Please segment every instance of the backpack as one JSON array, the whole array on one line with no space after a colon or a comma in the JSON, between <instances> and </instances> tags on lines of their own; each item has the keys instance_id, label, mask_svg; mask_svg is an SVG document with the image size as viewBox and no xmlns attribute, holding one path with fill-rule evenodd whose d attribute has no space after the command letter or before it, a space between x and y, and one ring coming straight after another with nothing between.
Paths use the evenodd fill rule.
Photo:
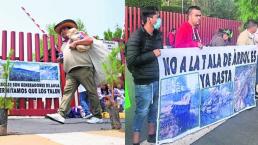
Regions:
<instances>
[{"instance_id":1,"label":"backpack","mask_svg":"<svg viewBox=\"0 0 258 145\"><path fill-rule=\"evenodd\" d=\"M82 109L78 107L72 107L67 116L67 117L72 118L81 118L81 113Z\"/></svg>"},{"instance_id":2,"label":"backpack","mask_svg":"<svg viewBox=\"0 0 258 145\"><path fill-rule=\"evenodd\" d=\"M106 77L105 73L102 68L102 64L105 60L108 55L109 55L110 51L110 50L105 47L103 43L103 41L99 40L93 38L93 42L91 48L92 49L89 49L88 53L90 57L95 70L94 73L94 77L96 84L96 85L105 84L106 82Z\"/></svg>"}]
</instances>

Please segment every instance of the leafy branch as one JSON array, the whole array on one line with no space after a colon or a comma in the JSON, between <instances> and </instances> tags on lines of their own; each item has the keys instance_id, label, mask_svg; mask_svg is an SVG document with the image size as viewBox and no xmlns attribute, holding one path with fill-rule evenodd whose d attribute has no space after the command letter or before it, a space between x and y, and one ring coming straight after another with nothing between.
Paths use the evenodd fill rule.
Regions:
<instances>
[{"instance_id":1,"label":"leafy branch","mask_svg":"<svg viewBox=\"0 0 258 145\"><path fill-rule=\"evenodd\" d=\"M0 101L0 108L7 109L11 109L13 108L13 104L12 99L11 97L7 98L7 94L8 84L9 76L14 64L11 64L10 59L11 55L13 55L13 50L11 49L10 53L9 53L5 63L3 65L2 63L3 71L2 76L4 80L4 98L0 97L1 98Z\"/></svg>"}]
</instances>

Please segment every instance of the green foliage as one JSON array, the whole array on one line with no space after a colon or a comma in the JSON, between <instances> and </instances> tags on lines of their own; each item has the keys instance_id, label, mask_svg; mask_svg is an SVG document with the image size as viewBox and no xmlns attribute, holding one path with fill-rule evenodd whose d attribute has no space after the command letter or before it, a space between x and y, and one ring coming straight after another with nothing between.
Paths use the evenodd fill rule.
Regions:
<instances>
[{"instance_id":1,"label":"green foliage","mask_svg":"<svg viewBox=\"0 0 258 145\"><path fill-rule=\"evenodd\" d=\"M118 27L117 27L114 33L113 34L113 38L117 39L121 39L122 37L122 29Z\"/></svg>"},{"instance_id":2,"label":"green foliage","mask_svg":"<svg viewBox=\"0 0 258 145\"><path fill-rule=\"evenodd\" d=\"M107 60L103 63L102 64L102 68L105 73L107 78L106 77L108 84L110 84L112 87L115 83L116 85L119 81L119 78L122 74L124 69L124 65L122 64L120 60L117 59L117 57L120 51L120 47L119 47L112 49L112 51L111 52L106 59Z\"/></svg>"},{"instance_id":3,"label":"green foliage","mask_svg":"<svg viewBox=\"0 0 258 145\"><path fill-rule=\"evenodd\" d=\"M161 9L163 11L170 11L175 12L182 13L182 0L162 0L162 4ZM185 13L188 7L192 5L192 1L190 0L184 0L183 3L183 12Z\"/></svg>"},{"instance_id":4,"label":"green foliage","mask_svg":"<svg viewBox=\"0 0 258 145\"><path fill-rule=\"evenodd\" d=\"M53 24L48 24L47 27L47 31L49 35L52 35L57 36L57 34L54 30L54 28L56 24L57 23L51 23ZM76 21L78 28L78 30L81 31L85 32L87 35L87 32L85 26L85 25L81 19L80 19L76 20Z\"/></svg>"},{"instance_id":5,"label":"green foliage","mask_svg":"<svg viewBox=\"0 0 258 145\"><path fill-rule=\"evenodd\" d=\"M8 98L7 96L7 92L8 86L7 86L10 73L13 67L13 65L10 61L10 58L13 53L13 50L11 49L10 53L9 53L5 63L3 64L2 65L3 68L2 77L4 81L4 97L0 97L0 108L5 109L12 109L14 104L13 105L12 98Z\"/></svg>"},{"instance_id":6,"label":"green foliage","mask_svg":"<svg viewBox=\"0 0 258 145\"><path fill-rule=\"evenodd\" d=\"M113 37L113 34L110 30L109 28L108 30L104 32L104 40L112 41Z\"/></svg>"},{"instance_id":7,"label":"green foliage","mask_svg":"<svg viewBox=\"0 0 258 145\"><path fill-rule=\"evenodd\" d=\"M14 105L13 99L10 97L5 97L7 98L1 97L0 98L0 108L3 109L4 108L9 110L13 109Z\"/></svg>"},{"instance_id":8,"label":"green foliage","mask_svg":"<svg viewBox=\"0 0 258 145\"><path fill-rule=\"evenodd\" d=\"M122 37L122 29L118 27L117 27L115 31L116 32L112 32L109 28L108 30L104 32L104 40L112 41L114 39L121 39Z\"/></svg>"},{"instance_id":9,"label":"green foliage","mask_svg":"<svg viewBox=\"0 0 258 145\"><path fill-rule=\"evenodd\" d=\"M150 6L154 6L160 9L162 2L162 0L125 0L125 4L126 6L135 7L141 7L141 8Z\"/></svg>"},{"instance_id":10,"label":"green foliage","mask_svg":"<svg viewBox=\"0 0 258 145\"><path fill-rule=\"evenodd\" d=\"M57 36L57 34L54 30L54 28L56 24L54 23L50 24L48 24L47 27L47 31L49 35L52 35Z\"/></svg>"},{"instance_id":11,"label":"green foliage","mask_svg":"<svg viewBox=\"0 0 258 145\"><path fill-rule=\"evenodd\" d=\"M182 12L182 8L179 6L162 6L161 9L163 11L177 12L179 13Z\"/></svg>"},{"instance_id":12,"label":"green foliage","mask_svg":"<svg viewBox=\"0 0 258 145\"><path fill-rule=\"evenodd\" d=\"M124 71L124 66L121 61L122 60L118 60L117 57L120 51L120 47L116 47L118 48L113 48L111 52L109 54L106 59L102 64L102 68L106 76L107 83L111 86L112 95L109 98L108 96L108 101L105 103L107 107L107 109L110 115L111 125L113 129L120 129L121 127L121 126L118 109L117 106L118 106L114 99L114 85L119 83L119 78L122 74Z\"/></svg>"},{"instance_id":13,"label":"green foliage","mask_svg":"<svg viewBox=\"0 0 258 145\"><path fill-rule=\"evenodd\" d=\"M203 0L199 0L195 3L193 4L200 6L202 10L203 15L209 16L211 17L215 17L227 19L236 19L236 11L237 13L236 5L234 1L235 0Z\"/></svg>"},{"instance_id":14,"label":"green foliage","mask_svg":"<svg viewBox=\"0 0 258 145\"><path fill-rule=\"evenodd\" d=\"M10 60L7 60L6 63L5 63L2 65L3 69L2 77L5 79L8 79L9 74L10 70L9 65L10 67Z\"/></svg>"},{"instance_id":15,"label":"green foliage","mask_svg":"<svg viewBox=\"0 0 258 145\"><path fill-rule=\"evenodd\" d=\"M40 39L40 58L42 58L44 54L43 40L44 39ZM55 37L55 42L57 42L57 37ZM48 46L50 46L50 42L48 42ZM57 35L56 34L56 36L57 36Z\"/></svg>"},{"instance_id":16,"label":"green foliage","mask_svg":"<svg viewBox=\"0 0 258 145\"><path fill-rule=\"evenodd\" d=\"M196 5L200 7L202 10L203 15L213 17L215 17L227 19L236 19L237 14L235 13L238 11L235 4L234 0L194 0L196 1L188 0L184 0L183 3L183 12L185 13L188 7L192 5ZM162 5L161 9L164 11L182 12L182 0L162 0Z\"/></svg>"},{"instance_id":17,"label":"green foliage","mask_svg":"<svg viewBox=\"0 0 258 145\"><path fill-rule=\"evenodd\" d=\"M237 18L240 20L244 21L245 22L249 19L251 19L258 20L258 1L256 0L235 0L236 5L238 10L237 14Z\"/></svg>"},{"instance_id":18,"label":"green foliage","mask_svg":"<svg viewBox=\"0 0 258 145\"><path fill-rule=\"evenodd\" d=\"M81 19L80 19L76 20L76 21L78 28L78 30L83 32L87 34L87 33L85 25Z\"/></svg>"},{"instance_id":19,"label":"green foliage","mask_svg":"<svg viewBox=\"0 0 258 145\"><path fill-rule=\"evenodd\" d=\"M139 5L139 1L137 0L125 0L125 4L126 6L135 7L141 7Z\"/></svg>"}]
</instances>

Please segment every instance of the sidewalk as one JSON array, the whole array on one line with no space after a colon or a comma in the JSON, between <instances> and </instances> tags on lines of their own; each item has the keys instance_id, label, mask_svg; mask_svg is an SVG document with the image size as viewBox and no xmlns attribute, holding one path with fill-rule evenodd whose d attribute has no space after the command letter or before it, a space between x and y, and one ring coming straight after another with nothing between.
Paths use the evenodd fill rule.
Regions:
<instances>
[{"instance_id":1,"label":"sidewalk","mask_svg":"<svg viewBox=\"0 0 258 145\"><path fill-rule=\"evenodd\" d=\"M116 130L110 130L111 126L108 119L104 119L104 123L100 124L87 124L84 119L78 118L80 119L67 119L65 124L60 124L44 118L27 118L11 117L8 121L8 133L11 135L5 136L0 136L0 145L60 145L124 145L125 143L124 139L125 137L124 129L118 131ZM123 122L123 129L124 127L124 120L120 120Z\"/></svg>"},{"instance_id":2,"label":"sidewalk","mask_svg":"<svg viewBox=\"0 0 258 145\"><path fill-rule=\"evenodd\" d=\"M124 132L118 131L91 131L89 132L77 132L65 133L45 134L25 135L13 135L2 137L0 137L0 144L3 145L55 145L123 145L124 143Z\"/></svg>"}]
</instances>

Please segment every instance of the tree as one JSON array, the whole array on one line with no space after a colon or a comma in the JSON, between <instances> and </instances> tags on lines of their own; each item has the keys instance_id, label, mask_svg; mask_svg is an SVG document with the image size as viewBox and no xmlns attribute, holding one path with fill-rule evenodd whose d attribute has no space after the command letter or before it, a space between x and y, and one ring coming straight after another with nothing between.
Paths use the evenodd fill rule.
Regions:
<instances>
[{"instance_id":1,"label":"tree","mask_svg":"<svg viewBox=\"0 0 258 145\"><path fill-rule=\"evenodd\" d=\"M126 6L135 7L141 7L154 6L158 8L162 7L161 6L162 0L125 0L125 4Z\"/></svg>"},{"instance_id":2,"label":"tree","mask_svg":"<svg viewBox=\"0 0 258 145\"><path fill-rule=\"evenodd\" d=\"M104 32L104 40L112 41L113 35L113 34L110 30L109 28L108 30Z\"/></svg>"},{"instance_id":3,"label":"tree","mask_svg":"<svg viewBox=\"0 0 258 145\"><path fill-rule=\"evenodd\" d=\"M104 40L112 41L114 39L121 39L122 37L122 29L118 27L117 26L115 32L110 31L110 29L108 29L108 30L104 32Z\"/></svg>"},{"instance_id":4,"label":"tree","mask_svg":"<svg viewBox=\"0 0 258 145\"><path fill-rule=\"evenodd\" d=\"M163 11L168 11L177 12L181 13L182 11L182 1L183 3L183 12L185 12L186 11L188 7L192 5L192 1L190 0L183 0L185 1L179 0L162 0L162 4L161 9Z\"/></svg>"},{"instance_id":5,"label":"tree","mask_svg":"<svg viewBox=\"0 0 258 145\"><path fill-rule=\"evenodd\" d=\"M238 9L237 16L239 20L241 20L245 22L249 19L251 19L258 20L258 1L256 0L235 0L236 5Z\"/></svg>"},{"instance_id":6,"label":"tree","mask_svg":"<svg viewBox=\"0 0 258 145\"><path fill-rule=\"evenodd\" d=\"M119 129L121 128L121 124L119 114L118 104L115 102L114 97L114 85L119 83L120 79L120 78L123 74L124 69L124 65L122 64L121 60L118 60L117 57L120 53L123 50L120 48L124 48L124 44L120 42L118 48L113 48L111 52L106 59L106 60L102 65L103 71L105 72L106 76L107 83L111 86L111 92L112 90L111 96L108 100L106 105L110 117L112 129ZM104 32L104 40L111 41L116 41L121 42L122 34L122 29L117 26L115 32L110 31L110 29Z\"/></svg>"},{"instance_id":7,"label":"tree","mask_svg":"<svg viewBox=\"0 0 258 145\"><path fill-rule=\"evenodd\" d=\"M118 104L115 102L114 97L114 85L119 83L119 78L122 74L124 70L124 66L121 62L121 61L117 59L117 55L118 55L120 51L120 47L116 48L113 48L111 52L108 56L106 60L102 65L102 67L106 75L106 79L111 88L112 94L111 92L111 97L108 98L108 100L106 104L107 109L109 113L111 122L112 129L119 129L121 128L121 124L119 115Z\"/></svg>"},{"instance_id":8,"label":"tree","mask_svg":"<svg viewBox=\"0 0 258 145\"><path fill-rule=\"evenodd\" d=\"M183 11L186 12L187 8L192 5L195 5L201 7L203 15L207 16L214 17L229 19L236 19L236 11L237 13L236 5L234 1L234 0L192 0L184 0L183 3ZM182 12L182 0L162 0L162 5L161 9L164 11Z\"/></svg>"},{"instance_id":9,"label":"tree","mask_svg":"<svg viewBox=\"0 0 258 145\"><path fill-rule=\"evenodd\" d=\"M83 32L87 34L86 28L84 22L80 19L76 20L76 21L78 28L78 30Z\"/></svg>"},{"instance_id":10,"label":"tree","mask_svg":"<svg viewBox=\"0 0 258 145\"><path fill-rule=\"evenodd\" d=\"M51 23L53 24L49 24L48 23L47 28L48 35L52 35L56 36L59 35L55 32L54 28L56 25L56 23ZM76 21L78 28L78 30L81 31L85 32L87 35L87 32L85 26L85 25L81 19L80 19L76 20Z\"/></svg>"},{"instance_id":11,"label":"tree","mask_svg":"<svg viewBox=\"0 0 258 145\"><path fill-rule=\"evenodd\" d=\"M214 17L229 19L236 19L236 11L237 11L235 2L234 1L234 0L201 0L197 0L192 4L195 5L200 6L202 9L202 13L207 16Z\"/></svg>"},{"instance_id":12,"label":"tree","mask_svg":"<svg viewBox=\"0 0 258 145\"><path fill-rule=\"evenodd\" d=\"M7 91L9 87L7 84L8 84L9 76L12 69L13 65L10 61L10 57L13 53L13 51L11 51L8 56L6 62L2 64L2 77L4 81L3 83L4 85L4 97L0 96L0 136L5 135L7 135L7 126L8 114L8 110L12 109L14 105L13 100L11 97L7 97Z\"/></svg>"}]
</instances>

